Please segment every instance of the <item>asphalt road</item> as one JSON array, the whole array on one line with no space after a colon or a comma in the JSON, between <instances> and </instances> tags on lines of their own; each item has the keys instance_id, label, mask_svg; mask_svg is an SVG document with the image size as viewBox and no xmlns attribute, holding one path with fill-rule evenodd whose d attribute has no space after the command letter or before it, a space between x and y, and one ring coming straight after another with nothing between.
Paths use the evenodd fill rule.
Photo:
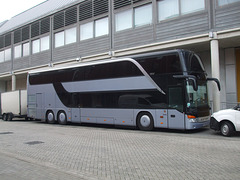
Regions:
<instances>
[{"instance_id":1,"label":"asphalt road","mask_svg":"<svg viewBox=\"0 0 240 180\"><path fill-rule=\"evenodd\" d=\"M36 180L49 179L53 180L74 179L161 179L218 179L235 180L240 178L240 134L237 134L233 137L224 137L208 128L204 128L196 131L182 131L159 129L152 131L143 131L132 129L121 128L93 125L79 125L73 124L64 126L55 124L54 125L36 121L27 121L15 120L10 122L0 121L0 180L22 179L27 180L32 179Z\"/></svg>"}]
</instances>

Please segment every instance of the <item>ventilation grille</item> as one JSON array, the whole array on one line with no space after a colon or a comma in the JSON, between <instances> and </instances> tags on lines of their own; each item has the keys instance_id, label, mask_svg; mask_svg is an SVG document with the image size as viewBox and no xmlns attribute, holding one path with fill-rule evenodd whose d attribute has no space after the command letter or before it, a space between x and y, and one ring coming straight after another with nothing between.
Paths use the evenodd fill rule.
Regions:
<instances>
[{"instance_id":1,"label":"ventilation grille","mask_svg":"<svg viewBox=\"0 0 240 180\"><path fill-rule=\"evenodd\" d=\"M89 0L80 4L79 9L79 21L81 21L87 19L103 14L108 13L109 7L109 1L107 0Z\"/></svg>"},{"instance_id":2,"label":"ventilation grille","mask_svg":"<svg viewBox=\"0 0 240 180\"><path fill-rule=\"evenodd\" d=\"M22 42L21 41L21 34L22 30L20 29L15 31L14 32L14 43Z\"/></svg>"},{"instance_id":3,"label":"ventilation grille","mask_svg":"<svg viewBox=\"0 0 240 180\"><path fill-rule=\"evenodd\" d=\"M41 19L40 25L41 23L41 30L40 34L44 34L50 32L50 18L48 18L50 17L46 18L42 20Z\"/></svg>"},{"instance_id":4,"label":"ventilation grille","mask_svg":"<svg viewBox=\"0 0 240 180\"><path fill-rule=\"evenodd\" d=\"M30 30L29 26L25 26L27 27L22 28L22 41L24 41L28 39L29 39L29 30Z\"/></svg>"},{"instance_id":5,"label":"ventilation grille","mask_svg":"<svg viewBox=\"0 0 240 180\"><path fill-rule=\"evenodd\" d=\"M99 16L97 15L103 14L108 12L108 0L94 0L94 16Z\"/></svg>"},{"instance_id":6,"label":"ventilation grille","mask_svg":"<svg viewBox=\"0 0 240 180\"><path fill-rule=\"evenodd\" d=\"M61 12L59 13L55 15L54 16L54 30L64 27L64 12Z\"/></svg>"},{"instance_id":7,"label":"ventilation grille","mask_svg":"<svg viewBox=\"0 0 240 180\"><path fill-rule=\"evenodd\" d=\"M118 9L123 7L139 2L144 0L114 0L114 9Z\"/></svg>"},{"instance_id":8,"label":"ventilation grille","mask_svg":"<svg viewBox=\"0 0 240 180\"><path fill-rule=\"evenodd\" d=\"M40 32L39 27L40 29L39 21L37 22L32 24L31 27L31 36L32 38L40 35Z\"/></svg>"},{"instance_id":9,"label":"ventilation grille","mask_svg":"<svg viewBox=\"0 0 240 180\"><path fill-rule=\"evenodd\" d=\"M11 45L11 33L7 33L9 34L5 35L5 47L6 47Z\"/></svg>"},{"instance_id":10,"label":"ventilation grille","mask_svg":"<svg viewBox=\"0 0 240 180\"><path fill-rule=\"evenodd\" d=\"M114 0L114 9L116 9L126 6L131 5L131 0Z\"/></svg>"},{"instance_id":11,"label":"ventilation grille","mask_svg":"<svg viewBox=\"0 0 240 180\"><path fill-rule=\"evenodd\" d=\"M92 17L93 15L93 6L92 1L87 1L82 3L81 3L79 7L79 21L81 21Z\"/></svg>"},{"instance_id":12,"label":"ventilation grille","mask_svg":"<svg viewBox=\"0 0 240 180\"><path fill-rule=\"evenodd\" d=\"M72 7L74 8L71 8L65 11L65 26L67 26L73 24L77 22L77 7Z\"/></svg>"}]
</instances>

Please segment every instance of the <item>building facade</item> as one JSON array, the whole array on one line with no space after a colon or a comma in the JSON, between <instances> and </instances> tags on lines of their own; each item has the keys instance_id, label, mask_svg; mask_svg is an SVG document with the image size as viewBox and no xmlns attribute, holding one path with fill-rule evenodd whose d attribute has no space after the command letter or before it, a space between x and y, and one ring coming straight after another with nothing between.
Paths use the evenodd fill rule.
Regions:
<instances>
[{"instance_id":1,"label":"building facade","mask_svg":"<svg viewBox=\"0 0 240 180\"><path fill-rule=\"evenodd\" d=\"M26 89L27 74L30 70L42 68L50 68L54 66L64 66L81 62L95 60L117 57L146 52L149 52L180 48L192 50L199 54L202 59L209 77L214 77L220 79L222 91L218 92L215 84L209 83L209 96L214 111L232 106L240 101L240 0L194 0L194 5L192 0L48 0L14 17L7 21L0 23L0 92L9 91L19 89Z\"/></svg>"}]
</instances>

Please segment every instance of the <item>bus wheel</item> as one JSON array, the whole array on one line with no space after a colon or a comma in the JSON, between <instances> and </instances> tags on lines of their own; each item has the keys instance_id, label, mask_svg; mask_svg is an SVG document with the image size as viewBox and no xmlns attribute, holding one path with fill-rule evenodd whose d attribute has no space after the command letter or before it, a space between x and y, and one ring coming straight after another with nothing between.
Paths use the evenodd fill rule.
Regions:
<instances>
[{"instance_id":1,"label":"bus wheel","mask_svg":"<svg viewBox=\"0 0 240 180\"><path fill-rule=\"evenodd\" d=\"M140 130L152 130L154 125L153 120L153 118L151 114L147 112L144 112L140 113L137 117L137 125Z\"/></svg>"},{"instance_id":2,"label":"bus wheel","mask_svg":"<svg viewBox=\"0 0 240 180\"><path fill-rule=\"evenodd\" d=\"M46 119L47 123L54 124L55 122L54 113L52 111L48 111L46 115Z\"/></svg>"},{"instance_id":3,"label":"bus wheel","mask_svg":"<svg viewBox=\"0 0 240 180\"><path fill-rule=\"evenodd\" d=\"M65 112L64 111L60 111L58 114L58 123L64 125L68 124L67 123L67 117Z\"/></svg>"}]
</instances>

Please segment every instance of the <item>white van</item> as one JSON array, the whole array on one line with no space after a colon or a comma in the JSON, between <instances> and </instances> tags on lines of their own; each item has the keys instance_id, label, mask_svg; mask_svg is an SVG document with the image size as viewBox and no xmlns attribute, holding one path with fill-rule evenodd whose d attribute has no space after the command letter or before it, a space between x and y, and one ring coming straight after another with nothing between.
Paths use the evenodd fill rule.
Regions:
<instances>
[{"instance_id":1,"label":"white van","mask_svg":"<svg viewBox=\"0 0 240 180\"><path fill-rule=\"evenodd\" d=\"M240 131L240 104L237 105L237 106L231 109L222 110L212 114L210 122L210 128L215 130L217 131L221 130L220 131L223 136L229 136L233 135L234 132L239 131Z\"/></svg>"}]
</instances>

